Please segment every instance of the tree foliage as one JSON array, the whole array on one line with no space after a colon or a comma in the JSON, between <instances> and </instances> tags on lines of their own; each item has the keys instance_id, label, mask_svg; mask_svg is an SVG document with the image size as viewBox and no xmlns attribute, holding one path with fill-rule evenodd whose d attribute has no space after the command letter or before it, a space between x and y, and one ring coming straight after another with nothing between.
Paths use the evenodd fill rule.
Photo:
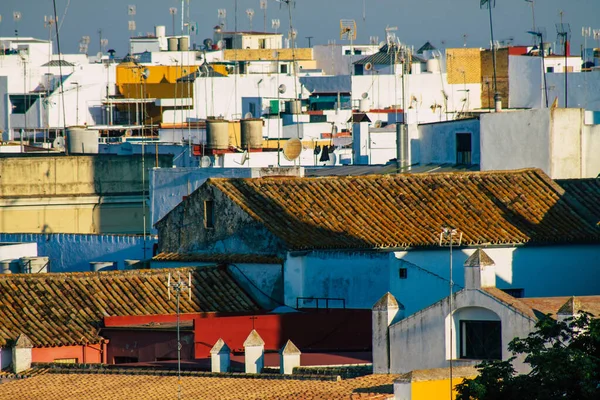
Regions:
<instances>
[{"instance_id":1,"label":"tree foliage","mask_svg":"<svg viewBox=\"0 0 600 400\"><path fill-rule=\"evenodd\" d=\"M536 330L524 338L516 338L509 343L508 348L514 356L507 361L487 361L477 366L480 373L475 379L466 379L457 386L457 400L506 400L517 399L540 400L585 400L600 399L600 319L594 319L591 314L581 313L577 317L562 321L557 321L549 317L543 318L536 324ZM532 369L526 374L517 374L512 363L518 357L524 357L524 361Z\"/></svg>"}]
</instances>

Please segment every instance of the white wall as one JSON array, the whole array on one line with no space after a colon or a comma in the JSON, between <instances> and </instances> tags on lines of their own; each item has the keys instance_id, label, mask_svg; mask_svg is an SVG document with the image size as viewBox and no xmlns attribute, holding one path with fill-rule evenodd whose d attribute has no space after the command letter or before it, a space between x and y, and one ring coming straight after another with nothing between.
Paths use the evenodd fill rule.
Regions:
<instances>
[{"instance_id":1,"label":"white wall","mask_svg":"<svg viewBox=\"0 0 600 400\"><path fill-rule=\"evenodd\" d=\"M582 144L582 159L583 177L596 177L600 175L600 125L587 125L583 127Z\"/></svg>"},{"instance_id":2,"label":"white wall","mask_svg":"<svg viewBox=\"0 0 600 400\"><path fill-rule=\"evenodd\" d=\"M574 108L562 109L557 108L551 111L551 131L550 129L551 145L550 151L551 157L550 176L554 178L582 178L581 140L584 115L583 109Z\"/></svg>"},{"instance_id":3,"label":"white wall","mask_svg":"<svg viewBox=\"0 0 600 400\"><path fill-rule=\"evenodd\" d=\"M550 123L550 109L545 109L485 114L480 116L481 158L480 166L482 171L515 169L535 167L540 168L548 175L552 172L551 166Z\"/></svg>"},{"instance_id":4,"label":"white wall","mask_svg":"<svg viewBox=\"0 0 600 400\"><path fill-rule=\"evenodd\" d=\"M509 56L509 97L508 104L509 108L541 108L545 107L545 101L543 95L542 65L541 58L537 57L521 56Z\"/></svg>"},{"instance_id":5,"label":"white wall","mask_svg":"<svg viewBox=\"0 0 600 400\"><path fill-rule=\"evenodd\" d=\"M446 122L426 124L422 124L418 126L419 138L419 153L414 156L418 156L411 159L411 163L419 163L423 164L436 163L451 163L453 164L457 162L456 143L456 133L471 133L472 159L472 164L480 164L480 121L477 119L465 119Z\"/></svg>"}]
</instances>

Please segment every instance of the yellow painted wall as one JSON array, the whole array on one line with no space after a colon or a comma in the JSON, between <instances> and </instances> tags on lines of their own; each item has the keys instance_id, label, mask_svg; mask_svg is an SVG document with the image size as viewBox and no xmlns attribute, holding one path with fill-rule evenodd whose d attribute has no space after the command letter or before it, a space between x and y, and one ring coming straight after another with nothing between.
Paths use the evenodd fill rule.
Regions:
<instances>
[{"instance_id":1,"label":"yellow painted wall","mask_svg":"<svg viewBox=\"0 0 600 400\"><path fill-rule=\"evenodd\" d=\"M172 98L176 81L181 77L189 74L196 70L198 66L142 66L131 63L122 63L116 67L116 83L120 93L126 97L137 98L141 97L139 86L142 81L140 74L144 69L148 69L149 73L148 77L144 80L147 90L159 90L152 88L171 87L170 91L165 88L165 95L171 93L166 97L157 92L158 96L152 96L148 93L145 97L162 98ZM126 85L130 89L125 89ZM131 89L132 87L138 90Z\"/></svg>"},{"instance_id":2,"label":"yellow painted wall","mask_svg":"<svg viewBox=\"0 0 600 400\"><path fill-rule=\"evenodd\" d=\"M292 53L292 49L239 49L237 50L229 49L224 51L224 59L232 61L255 61L260 60L275 61L278 59L281 61L289 61L293 60ZM313 60L313 55L312 48L299 48L295 50L295 58L297 61L306 60ZM273 53L275 52L279 53L279 57Z\"/></svg>"},{"instance_id":3,"label":"yellow painted wall","mask_svg":"<svg viewBox=\"0 0 600 400\"><path fill-rule=\"evenodd\" d=\"M453 390L451 397L450 394L450 381L448 378L443 380L419 381L411 382L411 400L454 400L456 397L456 390ZM453 382L454 387L463 381L464 378L455 378Z\"/></svg>"}]
</instances>

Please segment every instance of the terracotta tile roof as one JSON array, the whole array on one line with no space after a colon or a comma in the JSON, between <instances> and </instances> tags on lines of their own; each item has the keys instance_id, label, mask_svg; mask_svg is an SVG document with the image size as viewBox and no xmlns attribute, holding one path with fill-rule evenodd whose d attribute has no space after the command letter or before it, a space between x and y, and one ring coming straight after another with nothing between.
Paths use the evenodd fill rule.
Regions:
<instances>
[{"instance_id":1,"label":"terracotta tile roof","mask_svg":"<svg viewBox=\"0 0 600 400\"><path fill-rule=\"evenodd\" d=\"M556 180L556 183L565 190L566 194L570 196L573 200L578 202L589 210L590 210L590 217L592 218L592 222L597 223L600 221L600 178L594 178L592 179L578 179Z\"/></svg>"},{"instance_id":2,"label":"terracotta tile roof","mask_svg":"<svg viewBox=\"0 0 600 400\"><path fill-rule=\"evenodd\" d=\"M438 246L440 232L443 226L450 225L463 231L463 245L502 244L600 242L600 229L583 214L590 213L585 207L569 201L563 190L538 168L512 171L412 174L310 178L210 179L204 184L216 187L294 250L338 248L345 249L365 249L395 247Z\"/></svg>"},{"instance_id":3,"label":"terracotta tile roof","mask_svg":"<svg viewBox=\"0 0 600 400\"><path fill-rule=\"evenodd\" d=\"M449 368L434 368L436 369L416 370L401 375L397 380L397 382L407 382L430 381L449 379ZM465 378L477 376L479 373L475 367L469 366L464 367L454 367L452 371L453 378L457 379L457 384L461 381L457 378Z\"/></svg>"},{"instance_id":4,"label":"terracotta tile roof","mask_svg":"<svg viewBox=\"0 0 600 400\"><path fill-rule=\"evenodd\" d=\"M232 378L183 376L181 380L183 399L213 399L217 400L250 399L275 400L326 399L332 400L341 399L367 399L374 400L393 399L393 382L399 375L369 375L363 377L339 381L321 381L286 379ZM23 380L14 381L3 384L0 398L11 399L30 400L42 398L48 400L81 400L128 399L161 400L177 395L177 376L132 375L66 374L48 373Z\"/></svg>"},{"instance_id":5,"label":"terracotta tile roof","mask_svg":"<svg viewBox=\"0 0 600 400\"><path fill-rule=\"evenodd\" d=\"M600 316L600 296L553 297L523 298L516 298L497 288L490 287L481 289L502 302L514 308L523 314L537 320L542 316L550 314L555 318L560 309L565 312L567 303L571 303L576 305L575 312L582 311L588 312L596 316Z\"/></svg>"},{"instance_id":6,"label":"terracotta tile roof","mask_svg":"<svg viewBox=\"0 0 600 400\"><path fill-rule=\"evenodd\" d=\"M276 256L247 254L211 254L189 253L176 253L162 252L152 258L152 261L185 262L201 262L221 264L239 263L264 264L283 264L284 260L281 258Z\"/></svg>"},{"instance_id":7,"label":"terracotta tile roof","mask_svg":"<svg viewBox=\"0 0 600 400\"><path fill-rule=\"evenodd\" d=\"M192 272L192 297L182 296L180 308L183 313L216 311L221 312L241 312L259 310L257 304L236 282L224 268L214 267L188 268L76 273L0 275L0 347L14 340L22 333L27 334L35 347L98 343L103 339L97 333L104 316L171 314L176 312L175 301L168 301L166 285L169 273L175 274L179 272L187 278L188 272Z\"/></svg>"}]
</instances>

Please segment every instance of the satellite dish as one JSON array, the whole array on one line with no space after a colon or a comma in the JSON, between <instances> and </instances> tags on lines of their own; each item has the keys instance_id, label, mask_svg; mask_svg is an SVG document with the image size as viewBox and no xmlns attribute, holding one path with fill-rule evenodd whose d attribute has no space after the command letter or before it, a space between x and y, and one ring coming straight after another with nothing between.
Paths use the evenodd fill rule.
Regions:
<instances>
[{"instance_id":1,"label":"satellite dish","mask_svg":"<svg viewBox=\"0 0 600 400\"><path fill-rule=\"evenodd\" d=\"M368 94L367 92L363 92L361 96L362 99L366 99L368 98Z\"/></svg>"},{"instance_id":2,"label":"satellite dish","mask_svg":"<svg viewBox=\"0 0 600 400\"><path fill-rule=\"evenodd\" d=\"M253 114L250 112L246 112L248 113L245 113L244 117L245 119L249 119L253 118Z\"/></svg>"},{"instance_id":3,"label":"satellite dish","mask_svg":"<svg viewBox=\"0 0 600 400\"><path fill-rule=\"evenodd\" d=\"M103 54L102 52L98 52L96 55L97 60L98 59L101 59L103 55Z\"/></svg>"},{"instance_id":4,"label":"satellite dish","mask_svg":"<svg viewBox=\"0 0 600 400\"><path fill-rule=\"evenodd\" d=\"M65 149L65 145L64 138L59 136L55 138L52 144L52 147L61 151Z\"/></svg>"},{"instance_id":5,"label":"satellite dish","mask_svg":"<svg viewBox=\"0 0 600 400\"><path fill-rule=\"evenodd\" d=\"M284 94L286 92L286 88L287 89L285 84L280 84L278 88L278 90L280 94Z\"/></svg>"},{"instance_id":6,"label":"satellite dish","mask_svg":"<svg viewBox=\"0 0 600 400\"><path fill-rule=\"evenodd\" d=\"M248 151L244 151L242 155L241 162L240 160L240 165L244 165L249 159L250 158L249 155Z\"/></svg>"},{"instance_id":7,"label":"satellite dish","mask_svg":"<svg viewBox=\"0 0 600 400\"><path fill-rule=\"evenodd\" d=\"M285 158L289 161L293 161L299 157L301 153L303 148L302 143L298 138L292 138L287 141L283 147L283 154Z\"/></svg>"},{"instance_id":8,"label":"satellite dish","mask_svg":"<svg viewBox=\"0 0 600 400\"><path fill-rule=\"evenodd\" d=\"M385 41L380 41L378 46L381 48L382 47L385 45L386 45L387 42Z\"/></svg>"},{"instance_id":9,"label":"satellite dish","mask_svg":"<svg viewBox=\"0 0 600 400\"><path fill-rule=\"evenodd\" d=\"M200 166L203 168L207 168L211 166L212 162L210 157L208 156L203 156L200 161Z\"/></svg>"},{"instance_id":10,"label":"satellite dish","mask_svg":"<svg viewBox=\"0 0 600 400\"><path fill-rule=\"evenodd\" d=\"M204 46L208 49L211 49L213 44L213 40L209 38L205 38L203 42Z\"/></svg>"},{"instance_id":11,"label":"satellite dish","mask_svg":"<svg viewBox=\"0 0 600 400\"><path fill-rule=\"evenodd\" d=\"M382 126L382 121L380 120L376 120L374 124L374 127L377 128L381 128Z\"/></svg>"},{"instance_id":12,"label":"satellite dish","mask_svg":"<svg viewBox=\"0 0 600 400\"><path fill-rule=\"evenodd\" d=\"M370 62L367 62L365 65L364 69L368 71L372 70L373 66L374 65Z\"/></svg>"},{"instance_id":13,"label":"satellite dish","mask_svg":"<svg viewBox=\"0 0 600 400\"><path fill-rule=\"evenodd\" d=\"M222 49L224 48L224 42L223 40L219 40L217 43L217 49L221 50Z\"/></svg>"},{"instance_id":14,"label":"satellite dish","mask_svg":"<svg viewBox=\"0 0 600 400\"><path fill-rule=\"evenodd\" d=\"M150 70L147 68L146 68L142 71L141 76L145 79L147 79L150 75Z\"/></svg>"}]
</instances>

